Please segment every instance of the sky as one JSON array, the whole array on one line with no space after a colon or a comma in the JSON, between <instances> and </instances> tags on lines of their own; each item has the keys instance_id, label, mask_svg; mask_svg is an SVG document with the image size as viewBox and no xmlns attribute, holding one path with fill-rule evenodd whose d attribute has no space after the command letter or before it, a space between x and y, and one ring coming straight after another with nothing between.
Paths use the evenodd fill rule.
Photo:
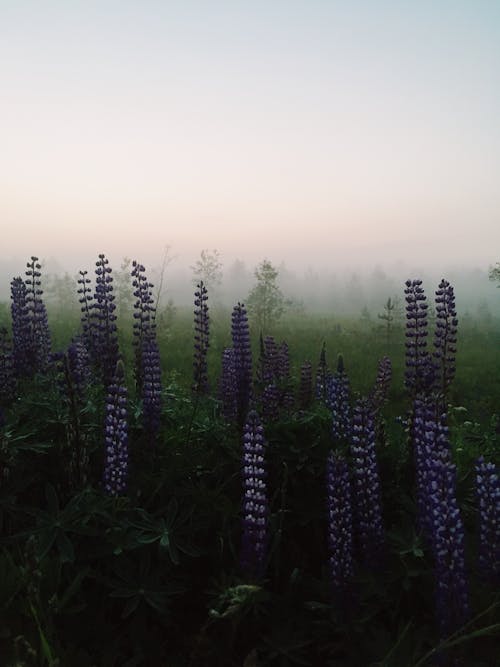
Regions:
<instances>
[{"instance_id":1,"label":"sky","mask_svg":"<svg viewBox=\"0 0 500 667\"><path fill-rule=\"evenodd\" d=\"M90 0L54 1L0 0L0 217L3 258L54 257L64 266L91 263L101 251L115 261L125 256L158 265L167 244L186 266L204 249L218 248L225 263L239 257L252 264L265 257L297 267L383 265L402 261L415 265L486 267L500 260L500 3L496 0L377 0L170 1Z\"/></svg>"}]
</instances>

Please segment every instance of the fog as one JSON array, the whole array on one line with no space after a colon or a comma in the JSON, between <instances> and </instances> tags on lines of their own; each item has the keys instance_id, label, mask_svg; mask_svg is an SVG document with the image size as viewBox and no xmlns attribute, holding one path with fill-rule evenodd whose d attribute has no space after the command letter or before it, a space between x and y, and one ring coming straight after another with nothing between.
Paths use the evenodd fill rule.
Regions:
<instances>
[{"instance_id":1,"label":"fog","mask_svg":"<svg viewBox=\"0 0 500 667\"><path fill-rule=\"evenodd\" d=\"M309 313L377 320L388 298L396 302L396 317L404 318L404 283L406 279L421 278L430 303L441 278L448 279L455 289L458 316L466 315L479 319L500 318L500 289L488 278L489 267L461 267L411 266L401 262L385 266L380 264L360 266L324 268L312 265L303 269L264 256L256 263L237 258L226 264L219 255L220 283L209 286L209 304L212 308L222 306L230 308L238 302L245 302L256 281L255 270L264 259L268 259L278 271L276 282L286 301L286 312L300 317ZM196 263L185 265L170 246L163 250L161 262L146 267L146 274L154 286L153 291L159 298L160 309L169 303L179 307L192 307L195 287L199 277L195 273ZM87 270L90 278L94 279L94 259L78 267L64 267L54 258L42 259L42 286L46 303L61 312L67 307L76 312L78 308L77 281L79 270ZM16 275L24 275L26 261L11 261L0 264L0 300L8 303L10 296L10 282ZM123 257L110 262L116 285L130 284L130 258ZM132 295L132 286L127 290Z\"/></svg>"}]
</instances>

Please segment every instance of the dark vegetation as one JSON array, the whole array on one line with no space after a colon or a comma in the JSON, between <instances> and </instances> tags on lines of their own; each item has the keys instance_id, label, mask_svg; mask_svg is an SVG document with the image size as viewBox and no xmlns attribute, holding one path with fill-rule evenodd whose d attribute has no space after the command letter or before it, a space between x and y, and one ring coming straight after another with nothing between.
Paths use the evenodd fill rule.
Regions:
<instances>
[{"instance_id":1,"label":"dark vegetation","mask_svg":"<svg viewBox=\"0 0 500 667\"><path fill-rule=\"evenodd\" d=\"M0 349L0 663L7 666L130 667L137 665L248 667L302 665L341 667L422 667L431 665L498 666L500 627L498 465L500 461L500 325L471 319L459 322L455 363L453 332L447 330L448 354L441 367L432 359L432 321L423 356L419 346L411 366L411 313L396 319L390 299L378 320L286 314L274 323L257 307L264 334L251 329L252 376L249 396L243 393L246 351L239 366L234 350L245 343L245 314L218 307L207 310L203 283L197 287L194 333L192 313L169 305L158 310L143 268L134 263L134 294L117 303L110 269L101 255L95 276L80 274L80 301L88 288L89 310L45 310L40 272L35 258L28 265L25 301L5 305L0 312L0 326L5 326ZM484 512L479 507L478 457L497 467ZM242 509L258 480L262 499L257 514ZM243 457L264 451L263 459L251 474L244 470ZM440 560L436 529L443 530L451 550ZM439 508L431 487L436 480L444 485ZM423 463L416 463L420 438L425 441ZM388 372L382 378L380 362L385 356ZM262 516L262 532L251 522ZM463 547L464 568L455 555ZM370 530L381 517L380 532ZM338 525L350 535L339 538ZM154 369L161 358L161 377Z\"/></svg>"}]
</instances>

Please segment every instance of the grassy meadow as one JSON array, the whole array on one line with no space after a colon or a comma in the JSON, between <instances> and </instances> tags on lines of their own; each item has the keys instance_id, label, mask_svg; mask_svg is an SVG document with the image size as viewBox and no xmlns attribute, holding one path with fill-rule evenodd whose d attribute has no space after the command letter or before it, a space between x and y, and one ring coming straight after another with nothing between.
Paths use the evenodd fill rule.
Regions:
<instances>
[{"instance_id":1,"label":"grassy meadow","mask_svg":"<svg viewBox=\"0 0 500 667\"><path fill-rule=\"evenodd\" d=\"M286 313L265 332L288 343L291 369L286 388L293 390L295 404L264 423L267 507L264 570L250 575L241 565L242 513L242 427L223 418L218 390L223 350L231 346L231 309L209 303L210 341L207 357L209 393L193 394L193 308L169 306L158 311L156 333L161 361L161 417L153 445L143 426L144 405L136 386L132 307L122 309L117 318L117 337L125 375L128 472L125 492L106 494L103 479L107 386L96 371L78 402L53 363L33 376L17 378L14 394L3 397L0 439L0 654L5 667L37 666L84 667L182 666L247 667L302 665L341 667L421 667L433 665L498 666L500 603L498 592L477 565L480 535L474 466L480 454L498 465L500 449L500 321L459 318L455 377L447 396L450 451L456 470L456 495L463 522L469 610L466 621L443 635L435 605L437 578L432 550L418 526L413 448L408 421L412 402L405 384L405 317L388 332L379 319L337 317L333 314ZM318 399L299 409L297 398L301 363L309 359L315 376L323 343L329 368L334 374L341 353L351 388L350 406L373 390L379 360L388 355L392 363L392 382L376 420L375 439L384 532L383 554L371 561L361 558L355 537L354 570L340 598L331 593L325 465L330 451L336 447L349 459L350 443L333 440L331 410ZM53 351L65 350L81 327L79 309L51 303L47 311ZM259 332L250 320L254 379L259 355ZM9 303L0 308L0 324L11 330ZM255 405L260 412L262 398L257 394Z\"/></svg>"}]
</instances>

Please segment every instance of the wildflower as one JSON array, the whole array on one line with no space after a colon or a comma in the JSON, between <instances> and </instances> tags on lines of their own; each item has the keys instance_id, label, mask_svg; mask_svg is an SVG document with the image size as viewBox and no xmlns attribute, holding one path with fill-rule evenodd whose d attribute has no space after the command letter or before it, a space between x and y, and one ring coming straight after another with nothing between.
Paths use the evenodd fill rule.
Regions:
<instances>
[{"instance_id":1,"label":"wildflower","mask_svg":"<svg viewBox=\"0 0 500 667\"><path fill-rule=\"evenodd\" d=\"M373 409L368 399L359 399L356 403L354 408L351 444L350 448L353 468L353 495L356 501L355 512L361 552L363 559L367 563L379 557L384 540L381 505L381 495L380 482L376 458L374 420Z\"/></svg>"},{"instance_id":2,"label":"wildflower","mask_svg":"<svg viewBox=\"0 0 500 667\"><path fill-rule=\"evenodd\" d=\"M337 595L344 590L353 574L353 552L351 494L351 489L348 466L346 460L340 455L331 451L327 461L327 494L329 566L331 579L334 591Z\"/></svg>"},{"instance_id":3,"label":"wildflower","mask_svg":"<svg viewBox=\"0 0 500 667\"><path fill-rule=\"evenodd\" d=\"M242 568L247 575L259 577L263 575L268 541L268 504L266 478L267 478L265 455L265 444L263 426L256 411L251 410L248 415L243 434L243 532L242 540L241 561Z\"/></svg>"},{"instance_id":4,"label":"wildflower","mask_svg":"<svg viewBox=\"0 0 500 667\"><path fill-rule=\"evenodd\" d=\"M245 420L251 395L252 367L252 362L248 321L246 310L243 304L239 303L233 308L232 319L232 338L234 354L237 393L238 417L238 423L243 424Z\"/></svg>"},{"instance_id":5,"label":"wildflower","mask_svg":"<svg viewBox=\"0 0 500 667\"><path fill-rule=\"evenodd\" d=\"M207 299L208 301L207 290L202 280L197 285L195 295L194 326L195 330L194 349L194 359L193 363L194 373L194 379L193 390L197 393L208 393L207 355L209 344L209 321Z\"/></svg>"},{"instance_id":6,"label":"wildflower","mask_svg":"<svg viewBox=\"0 0 500 667\"><path fill-rule=\"evenodd\" d=\"M498 466L490 462L486 462L482 456L478 460L475 467L476 473L476 491L479 508L479 564L481 573L484 579L496 585L500 584L500 480Z\"/></svg>"},{"instance_id":7,"label":"wildflower","mask_svg":"<svg viewBox=\"0 0 500 667\"><path fill-rule=\"evenodd\" d=\"M126 489L128 470L128 434L127 411L127 392L124 382L124 371L122 362L118 362L114 374L108 387L106 402L105 429L105 453L104 476L104 490L107 495L114 496L123 495Z\"/></svg>"}]
</instances>

